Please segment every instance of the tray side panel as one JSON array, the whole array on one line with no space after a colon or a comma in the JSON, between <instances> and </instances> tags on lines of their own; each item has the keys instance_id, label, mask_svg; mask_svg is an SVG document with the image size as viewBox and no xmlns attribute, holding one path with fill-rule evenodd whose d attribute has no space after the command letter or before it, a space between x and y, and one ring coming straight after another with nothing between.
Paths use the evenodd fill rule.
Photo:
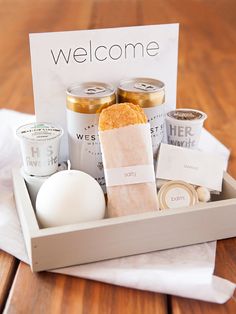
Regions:
<instances>
[{"instance_id":1,"label":"tray side panel","mask_svg":"<svg viewBox=\"0 0 236 314\"><path fill-rule=\"evenodd\" d=\"M225 199L236 198L236 180L229 175L228 173L224 173L224 177L223 184L222 188L221 199Z\"/></svg>"},{"instance_id":2,"label":"tray side panel","mask_svg":"<svg viewBox=\"0 0 236 314\"><path fill-rule=\"evenodd\" d=\"M165 216L153 217L150 219L135 221L109 226L96 227L89 229L41 237L34 239L34 243L32 251L33 261L32 270L38 271L91 262L142 253L199 243L236 236L236 203L230 202L228 205L205 209Z\"/></svg>"},{"instance_id":3,"label":"tray side panel","mask_svg":"<svg viewBox=\"0 0 236 314\"><path fill-rule=\"evenodd\" d=\"M16 205L17 210L20 221L25 242L26 248L30 261L32 263L32 244L31 246L32 239L35 235L35 234L39 229L35 215L32 206L30 198L28 194L28 191L19 170L14 168L12 172L14 194Z\"/></svg>"}]
</instances>

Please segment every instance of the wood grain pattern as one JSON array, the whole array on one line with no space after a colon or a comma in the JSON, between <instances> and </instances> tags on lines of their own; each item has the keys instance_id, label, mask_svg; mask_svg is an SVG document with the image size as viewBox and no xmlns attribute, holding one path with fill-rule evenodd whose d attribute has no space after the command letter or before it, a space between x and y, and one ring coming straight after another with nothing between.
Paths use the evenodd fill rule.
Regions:
<instances>
[{"instance_id":1,"label":"wood grain pattern","mask_svg":"<svg viewBox=\"0 0 236 314\"><path fill-rule=\"evenodd\" d=\"M28 32L54 31L123 26L180 22L178 91L177 96L178 107L187 107L198 108L206 112L209 118L206 123L206 128L232 150L229 171L232 176L236 177L236 108L235 104L236 94L236 21L235 16L236 4L234 0L219 0L215 1L197 0L96 0L41 0L37 1L23 0L0 0L0 16L1 20L0 37L1 41L0 50L0 107L33 113L33 99L28 40ZM8 312L13 313L42 313L46 309L51 313L99 313L166 313L166 300L165 296L116 287L109 285L52 274L32 275L27 265L21 264L8 303ZM236 313L236 304L233 299L223 306L180 298L172 297L169 307L172 313ZM218 242L216 265L216 273L236 282L236 261L235 238ZM5 264L0 258L0 268L6 274L10 264Z\"/></svg>"},{"instance_id":2,"label":"wood grain pattern","mask_svg":"<svg viewBox=\"0 0 236 314\"><path fill-rule=\"evenodd\" d=\"M2 311L10 289L16 270L16 269L18 262L14 257L0 250L0 312Z\"/></svg>"},{"instance_id":3,"label":"wood grain pattern","mask_svg":"<svg viewBox=\"0 0 236 314\"><path fill-rule=\"evenodd\" d=\"M59 275L45 272L37 274L32 274L27 264L21 263L16 276L13 288L13 292L6 306L6 312L9 314L43 313L52 314L58 313L67 314L79 313L110 314L126 314L124 313L135 314L152 313L167 314L166 297L159 294L124 288L88 280L80 279L63 275Z\"/></svg>"}]
</instances>

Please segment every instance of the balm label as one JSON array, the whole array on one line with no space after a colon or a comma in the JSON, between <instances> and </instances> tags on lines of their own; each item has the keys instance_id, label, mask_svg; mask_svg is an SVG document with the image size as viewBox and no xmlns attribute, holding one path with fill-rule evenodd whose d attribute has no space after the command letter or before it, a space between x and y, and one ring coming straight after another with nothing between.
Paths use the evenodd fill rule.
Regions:
<instances>
[{"instance_id":1,"label":"balm label","mask_svg":"<svg viewBox=\"0 0 236 314\"><path fill-rule=\"evenodd\" d=\"M189 206L191 202L191 199L189 194L185 189L179 188L175 188L168 190L165 196L165 201L169 209L170 208L178 208L182 207Z\"/></svg>"}]
</instances>

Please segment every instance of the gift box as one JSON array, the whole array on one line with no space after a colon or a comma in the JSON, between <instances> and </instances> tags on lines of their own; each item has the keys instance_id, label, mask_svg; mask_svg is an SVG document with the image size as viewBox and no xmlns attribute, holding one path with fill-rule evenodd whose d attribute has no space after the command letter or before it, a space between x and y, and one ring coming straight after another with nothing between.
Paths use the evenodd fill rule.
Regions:
<instances>
[{"instance_id":1,"label":"gift box","mask_svg":"<svg viewBox=\"0 0 236 314\"><path fill-rule=\"evenodd\" d=\"M13 173L14 191L17 208L31 265L33 272L108 259L183 246L236 236L235 222L236 218L236 182L225 172L222 192L209 203L200 203L192 207L168 210L148 212L144 213L56 227L46 228L40 228L36 217L34 205L30 198L25 181L19 169L15 169ZM166 89L166 111L175 108L176 98L177 55L178 49L178 24L148 26L117 29L38 34L31 35L30 42L36 116L36 120L55 123L63 127L65 132L61 148L61 160L66 160L68 156L67 145L65 92L67 87L77 81L103 81L111 83L116 86L121 79L138 76L143 77L152 77L164 81ZM218 142L214 151L221 146ZM108 54L107 55L95 54L99 52ZM209 141L205 148L209 149Z\"/></svg>"}]
</instances>

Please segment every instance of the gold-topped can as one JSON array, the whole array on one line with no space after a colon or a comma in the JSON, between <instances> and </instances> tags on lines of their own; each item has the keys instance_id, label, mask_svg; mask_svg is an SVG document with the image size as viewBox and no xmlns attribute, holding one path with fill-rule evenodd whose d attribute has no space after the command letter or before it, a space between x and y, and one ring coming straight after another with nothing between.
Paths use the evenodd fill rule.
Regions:
<instances>
[{"instance_id":1,"label":"gold-topped can","mask_svg":"<svg viewBox=\"0 0 236 314\"><path fill-rule=\"evenodd\" d=\"M100 112L105 108L115 103L116 103L116 96L114 88L109 84L98 82L87 82L71 86L67 90L67 123L69 152L69 157L72 169L75 169L83 171L94 177L105 191L105 182L100 145L98 135L98 121Z\"/></svg>"},{"instance_id":2,"label":"gold-topped can","mask_svg":"<svg viewBox=\"0 0 236 314\"><path fill-rule=\"evenodd\" d=\"M143 108L150 124L151 131L154 160L156 160L157 155L159 146L163 139L164 131L164 123L165 90L165 85L162 81L150 78L135 78L128 80L124 80L120 82L117 93L118 98L118 102L130 102L134 104L138 105Z\"/></svg>"}]
</instances>

